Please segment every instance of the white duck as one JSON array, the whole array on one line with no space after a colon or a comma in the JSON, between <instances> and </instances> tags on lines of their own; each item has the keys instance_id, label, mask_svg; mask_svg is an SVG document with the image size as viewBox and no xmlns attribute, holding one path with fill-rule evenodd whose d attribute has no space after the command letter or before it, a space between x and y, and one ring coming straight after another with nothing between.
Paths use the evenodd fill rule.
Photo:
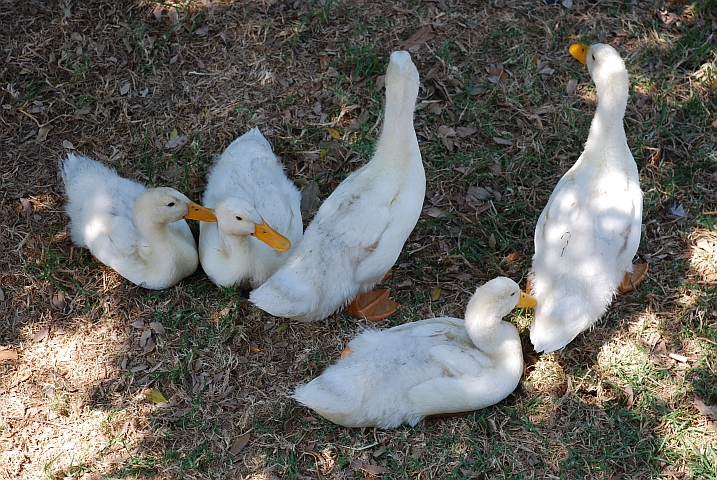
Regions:
<instances>
[{"instance_id":1,"label":"white duck","mask_svg":"<svg viewBox=\"0 0 717 480\"><path fill-rule=\"evenodd\" d=\"M203 200L203 206L214 209L218 223L200 223L199 254L202 267L213 282L221 286L258 287L277 270L286 257L291 246L301 240L303 229L300 210L300 192L285 175L278 159L273 153L270 145L258 128L254 128L233 142L223 153L210 172ZM280 234L269 225L287 236Z\"/></svg>"},{"instance_id":2,"label":"white duck","mask_svg":"<svg viewBox=\"0 0 717 480\"><path fill-rule=\"evenodd\" d=\"M70 154L60 167L68 200L66 211L71 220L71 237L78 246L86 246L96 258L136 285L151 289L162 289L173 285L196 270L198 259L195 241L185 219L216 221L212 211L190 201L186 196L171 188L148 188L136 182L121 177L112 169L85 156Z\"/></svg>"},{"instance_id":3,"label":"white duck","mask_svg":"<svg viewBox=\"0 0 717 480\"><path fill-rule=\"evenodd\" d=\"M570 53L587 66L595 83L599 100L583 153L574 165L559 181L537 223L534 240L535 246L531 277L531 292L538 301L531 327L531 340L537 352L549 352L563 348L581 332L589 328L603 315L625 277L628 286L632 259L638 248L641 233L642 199L637 168L627 144L623 121L628 95L629 82L627 70L619 54L611 46L599 44L590 47L575 44L570 47ZM638 284L647 269L642 265L633 283Z\"/></svg>"},{"instance_id":4,"label":"white duck","mask_svg":"<svg viewBox=\"0 0 717 480\"><path fill-rule=\"evenodd\" d=\"M394 428L403 423L413 426L426 416L472 411L492 405L504 399L517 387L523 371L523 358L520 338L516 327L501 319L516 307L535 306L535 299L523 293L515 282L505 277L499 277L478 288L468 304L464 320L447 317L433 318L405 324L386 330L367 330L351 341L338 362L308 384L297 387L293 395L296 400L333 422L348 427L365 427Z\"/></svg>"},{"instance_id":5,"label":"white duck","mask_svg":"<svg viewBox=\"0 0 717 480\"><path fill-rule=\"evenodd\" d=\"M272 315L304 321L313 321L323 319L381 281L397 259L405 242L419 218L425 193L425 174L413 123L413 114L419 86L419 75L407 51L392 52L385 79L386 91L385 118L373 158L364 166L347 177L324 202L305 232L302 240L279 270L265 283L250 294L250 301ZM370 307L360 312L374 320L384 318L394 311L395 306L377 315Z\"/></svg>"}]
</instances>

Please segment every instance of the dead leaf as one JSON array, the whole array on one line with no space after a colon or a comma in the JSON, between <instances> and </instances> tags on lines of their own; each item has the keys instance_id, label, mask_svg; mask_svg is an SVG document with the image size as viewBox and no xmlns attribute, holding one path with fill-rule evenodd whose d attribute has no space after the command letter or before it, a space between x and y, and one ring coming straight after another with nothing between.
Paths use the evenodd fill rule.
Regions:
<instances>
[{"instance_id":1,"label":"dead leaf","mask_svg":"<svg viewBox=\"0 0 717 480\"><path fill-rule=\"evenodd\" d=\"M633 406L634 404L634 392L632 387L630 384L626 384L623 388L626 395L626 405L628 408Z\"/></svg>"},{"instance_id":2,"label":"dead leaf","mask_svg":"<svg viewBox=\"0 0 717 480\"><path fill-rule=\"evenodd\" d=\"M73 144L69 141L67 140L63 140L62 142L62 146L67 149L70 150L74 150L75 148Z\"/></svg>"},{"instance_id":3,"label":"dead leaf","mask_svg":"<svg viewBox=\"0 0 717 480\"><path fill-rule=\"evenodd\" d=\"M167 13L171 23L176 25L179 21L179 17L177 9L173 6L169 8Z\"/></svg>"},{"instance_id":4,"label":"dead leaf","mask_svg":"<svg viewBox=\"0 0 717 480\"><path fill-rule=\"evenodd\" d=\"M494 251L496 247L496 240L494 234L491 234L488 241L490 249Z\"/></svg>"},{"instance_id":5,"label":"dead leaf","mask_svg":"<svg viewBox=\"0 0 717 480\"><path fill-rule=\"evenodd\" d=\"M251 437L250 432L247 432L236 439L232 445L230 452L234 455L238 455L246 446L248 444Z\"/></svg>"},{"instance_id":6,"label":"dead leaf","mask_svg":"<svg viewBox=\"0 0 717 480\"><path fill-rule=\"evenodd\" d=\"M49 332L49 326L46 326L34 334L33 339L33 343L38 343L42 341L48 336Z\"/></svg>"},{"instance_id":7,"label":"dead leaf","mask_svg":"<svg viewBox=\"0 0 717 480\"><path fill-rule=\"evenodd\" d=\"M576 79L570 79L567 83L566 88L566 92L569 96L570 95L574 94L576 90L578 82Z\"/></svg>"},{"instance_id":8,"label":"dead leaf","mask_svg":"<svg viewBox=\"0 0 717 480\"><path fill-rule=\"evenodd\" d=\"M422 44L429 41L435 37L432 26L426 25L421 28L405 41L402 47L403 50L407 50L410 52L414 52L418 50Z\"/></svg>"},{"instance_id":9,"label":"dead leaf","mask_svg":"<svg viewBox=\"0 0 717 480\"><path fill-rule=\"evenodd\" d=\"M457 127L455 130L456 135L461 138L463 138L474 134L478 132L478 128L474 125L467 125L469 126L461 127Z\"/></svg>"},{"instance_id":10,"label":"dead leaf","mask_svg":"<svg viewBox=\"0 0 717 480\"><path fill-rule=\"evenodd\" d=\"M432 218L438 218L442 217L446 215L445 211L437 207L431 207L425 212L427 216L431 217Z\"/></svg>"},{"instance_id":11,"label":"dead leaf","mask_svg":"<svg viewBox=\"0 0 717 480\"><path fill-rule=\"evenodd\" d=\"M130 90L131 85L129 84L131 83L127 82L121 87L120 91L120 95L126 95Z\"/></svg>"},{"instance_id":12,"label":"dead leaf","mask_svg":"<svg viewBox=\"0 0 717 480\"><path fill-rule=\"evenodd\" d=\"M711 127L715 130L717 130L717 118L716 120L712 122Z\"/></svg>"},{"instance_id":13,"label":"dead leaf","mask_svg":"<svg viewBox=\"0 0 717 480\"><path fill-rule=\"evenodd\" d=\"M277 327L275 331L277 334L281 334L282 333L288 329L288 324L284 323ZM280 345L278 344L274 345L276 346ZM284 343L286 342L282 342L280 343Z\"/></svg>"},{"instance_id":14,"label":"dead leaf","mask_svg":"<svg viewBox=\"0 0 717 480\"><path fill-rule=\"evenodd\" d=\"M519 259L519 255L517 253L513 252L506 256L507 263L508 262L514 262L518 260Z\"/></svg>"},{"instance_id":15,"label":"dead leaf","mask_svg":"<svg viewBox=\"0 0 717 480\"><path fill-rule=\"evenodd\" d=\"M145 325L143 320L137 320L129 325L133 326L131 327L138 328L144 328Z\"/></svg>"},{"instance_id":16,"label":"dead leaf","mask_svg":"<svg viewBox=\"0 0 717 480\"><path fill-rule=\"evenodd\" d=\"M160 22L162 18L162 14L164 10L164 7L157 5L159 6L156 6L153 12L156 21Z\"/></svg>"},{"instance_id":17,"label":"dead leaf","mask_svg":"<svg viewBox=\"0 0 717 480\"><path fill-rule=\"evenodd\" d=\"M15 350L7 349L9 350L4 350L0 351L0 361L6 361L17 360L18 358L18 354Z\"/></svg>"},{"instance_id":18,"label":"dead leaf","mask_svg":"<svg viewBox=\"0 0 717 480\"><path fill-rule=\"evenodd\" d=\"M145 330L141 335L139 342L140 347L145 347L146 344L148 340L151 336L151 330Z\"/></svg>"},{"instance_id":19,"label":"dead leaf","mask_svg":"<svg viewBox=\"0 0 717 480\"><path fill-rule=\"evenodd\" d=\"M151 402L156 404L161 403L168 403L168 401L161 392L155 389L147 389L142 392L145 397Z\"/></svg>"},{"instance_id":20,"label":"dead leaf","mask_svg":"<svg viewBox=\"0 0 717 480\"><path fill-rule=\"evenodd\" d=\"M377 465L373 465L366 462L360 459L355 459L350 462L350 467L355 470L361 470L366 472L373 476L377 476L388 471L388 469Z\"/></svg>"},{"instance_id":21,"label":"dead leaf","mask_svg":"<svg viewBox=\"0 0 717 480\"><path fill-rule=\"evenodd\" d=\"M477 200L485 200L491 197L490 192L486 189L482 187L476 186L470 186L467 191L467 195L474 197Z\"/></svg>"},{"instance_id":22,"label":"dead leaf","mask_svg":"<svg viewBox=\"0 0 717 480\"><path fill-rule=\"evenodd\" d=\"M497 66L493 66L489 74L488 80L492 83L497 83L502 80L508 79L510 76L505 70L501 64Z\"/></svg>"},{"instance_id":23,"label":"dead leaf","mask_svg":"<svg viewBox=\"0 0 717 480\"><path fill-rule=\"evenodd\" d=\"M497 144L509 146L513 146L515 144L511 141L500 137L493 137L493 139Z\"/></svg>"},{"instance_id":24,"label":"dead leaf","mask_svg":"<svg viewBox=\"0 0 717 480\"><path fill-rule=\"evenodd\" d=\"M329 127L327 127L327 130L330 136L333 138L338 140L341 139L341 135L339 131L336 129Z\"/></svg>"},{"instance_id":25,"label":"dead leaf","mask_svg":"<svg viewBox=\"0 0 717 480\"><path fill-rule=\"evenodd\" d=\"M567 9L571 9L573 5L573 0L562 0L562 5Z\"/></svg>"},{"instance_id":26,"label":"dead leaf","mask_svg":"<svg viewBox=\"0 0 717 480\"><path fill-rule=\"evenodd\" d=\"M36 140L39 144L45 141L49 132L52 128L52 126L50 125L44 125L39 128Z\"/></svg>"},{"instance_id":27,"label":"dead leaf","mask_svg":"<svg viewBox=\"0 0 717 480\"><path fill-rule=\"evenodd\" d=\"M74 114L77 115L85 115L91 112L92 110L92 108L88 106L75 110Z\"/></svg>"},{"instance_id":28,"label":"dead leaf","mask_svg":"<svg viewBox=\"0 0 717 480\"><path fill-rule=\"evenodd\" d=\"M66 303L65 301L66 295L64 291L58 289L52 296L51 303L54 308L60 310L64 309Z\"/></svg>"},{"instance_id":29,"label":"dead leaf","mask_svg":"<svg viewBox=\"0 0 717 480\"><path fill-rule=\"evenodd\" d=\"M308 218L310 213L318 207L319 201L319 187L315 181L311 180L307 184L301 191L300 210L303 218Z\"/></svg>"},{"instance_id":30,"label":"dead leaf","mask_svg":"<svg viewBox=\"0 0 717 480\"><path fill-rule=\"evenodd\" d=\"M688 358L682 355L677 354L670 352L667 356L681 363L686 363L688 362Z\"/></svg>"},{"instance_id":31,"label":"dead leaf","mask_svg":"<svg viewBox=\"0 0 717 480\"><path fill-rule=\"evenodd\" d=\"M20 198L20 201L25 213L28 217L32 214L33 208L32 203L29 199L25 198Z\"/></svg>"},{"instance_id":32,"label":"dead leaf","mask_svg":"<svg viewBox=\"0 0 717 480\"><path fill-rule=\"evenodd\" d=\"M710 417L715 420L717 420L717 405L707 405L699 398L695 396L693 399L693 404L701 414Z\"/></svg>"},{"instance_id":33,"label":"dead leaf","mask_svg":"<svg viewBox=\"0 0 717 480\"><path fill-rule=\"evenodd\" d=\"M451 127L449 127L445 125L442 125L437 128L436 134L440 137L452 137L456 135L456 131Z\"/></svg>"},{"instance_id":34,"label":"dead leaf","mask_svg":"<svg viewBox=\"0 0 717 480\"><path fill-rule=\"evenodd\" d=\"M442 287L438 286L431 289L430 293L430 297L432 301L437 301L440 297L442 293Z\"/></svg>"},{"instance_id":35,"label":"dead leaf","mask_svg":"<svg viewBox=\"0 0 717 480\"><path fill-rule=\"evenodd\" d=\"M172 136L169 140L165 145L165 148L170 149L179 149L188 143L188 137L185 135L179 135L175 136Z\"/></svg>"},{"instance_id":36,"label":"dead leaf","mask_svg":"<svg viewBox=\"0 0 717 480\"><path fill-rule=\"evenodd\" d=\"M165 332L165 330L162 324L158 322L150 322L149 327L151 329L156 333L159 335L163 335Z\"/></svg>"}]
</instances>

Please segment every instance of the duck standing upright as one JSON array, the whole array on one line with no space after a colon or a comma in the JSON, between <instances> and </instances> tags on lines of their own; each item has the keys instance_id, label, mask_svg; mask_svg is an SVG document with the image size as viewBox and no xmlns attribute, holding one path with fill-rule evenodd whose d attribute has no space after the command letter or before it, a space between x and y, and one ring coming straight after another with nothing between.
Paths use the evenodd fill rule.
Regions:
<instances>
[{"instance_id":1,"label":"duck standing upright","mask_svg":"<svg viewBox=\"0 0 717 480\"><path fill-rule=\"evenodd\" d=\"M397 259L405 242L419 218L425 194L425 174L413 123L413 114L419 87L419 74L407 51L392 52L385 79L386 91L385 118L373 158L364 166L347 177L324 202L291 255L277 272L250 295L250 301L272 315L304 321L313 321L325 318L381 281ZM389 309L371 319L379 319L391 313Z\"/></svg>"},{"instance_id":2,"label":"duck standing upright","mask_svg":"<svg viewBox=\"0 0 717 480\"><path fill-rule=\"evenodd\" d=\"M138 183L119 176L115 170L85 156L70 154L60 167L68 200L66 211L71 220L71 237L78 246L86 246L96 258L136 285L151 289L163 289L173 285L196 270L198 263L196 244L193 235L184 219L217 221L212 211L192 202L184 195L172 188L148 188Z\"/></svg>"},{"instance_id":3,"label":"duck standing upright","mask_svg":"<svg viewBox=\"0 0 717 480\"><path fill-rule=\"evenodd\" d=\"M221 286L258 287L277 270L288 254L290 247L301 239L303 228L300 209L300 193L294 184L285 176L282 166L258 128L253 128L230 144L211 170L203 198L203 205L214 209L217 223L200 223L199 254L202 267L213 282Z\"/></svg>"},{"instance_id":4,"label":"duck standing upright","mask_svg":"<svg viewBox=\"0 0 717 480\"><path fill-rule=\"evenodd\" d=\"M523 371L523 359L521 343L516 327L501 319L516 307L529 307L535 305L535 299L521 292L517 284L508 278L499 277L478 288L468 303L464 320L448 317L433 318L404 324L387 330L367 330L351 341L341 359L308 384L297 387L293 395L296 400L333 422L348 427L365 427L394 428L404 423L414 426L425 416L471 411L492 405L504 399L517 387Z\"/></svg>"},{"instance_id":5,"label":"duck standing upright","mask_svg":"<svg viewBox=\"0 0 717 480\"><path fill-rule=\"evenodd\" d=\"M531 340L537 352L549 352L563 348L581 332L589 328L603 315L623 281L629 282L632 260L639 246L642 217L642 198L637 167L627 144L623 121L628 96L629 82L628 73L620 56L612 46L597 44L589 47L575 44L570 47L571 54L586 65L597 89L598 103L583 152L571 169L560 179L538 221L534 238L535 248L531 276L531 293L538 301L530 331ZM632 281L635 286L641 280L641 276ZM645 265L638 269L644 277Z\"/></svg>"}]
</instances>

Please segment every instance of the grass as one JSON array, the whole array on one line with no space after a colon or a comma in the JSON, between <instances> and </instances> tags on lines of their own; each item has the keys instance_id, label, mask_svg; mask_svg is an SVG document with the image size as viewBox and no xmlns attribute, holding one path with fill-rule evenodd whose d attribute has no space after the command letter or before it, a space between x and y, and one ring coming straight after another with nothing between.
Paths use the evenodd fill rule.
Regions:
<instances>
[{"instance_id":1,"label":"grass","mask_svg":"<svg viewBox=\"0 0 717 480\"><path fill-rule=\"evenodd\" d=\"M713 89L717 60L712 44L715 1L574 4L572 9L532 2L497 2L477 8L466 2L216 1L212 9L197 1L158 3L142 0L116 10L94 1L62 8L51 3L0 8L0 43L9 62L0 72L1 122L3 194L0 198L0 317L0 347L18 351L19 360L0 362L0 478L362 478L361 462L386 469L383 478L636 478L717 478L715 419L699 412L694 401L717 405L716 196L714 191L717 95ZM565 54L569 43L602 41L616 46L626 60L632 81L625 126L645 192L643 237L637 257L650 262L650 276L634 294L616 299L603 320L559 353L537 356L528 342L529 312L517 312L510 318L521 330L526 368L518 389L501 403L469 415L385 431L337 427L289 398L292 388L320 374L365 325L338 313L325 322L302 324L272 318L247 303L245 292L216 288L200 271L161 293L138 289L70 243L55 162L67 153L63 141L147 184L172 186L199 201L211 159L248 128L259 126L283 161L290 178L317 182L321 199L372 154L381 124L384 91L379 80L391 52L427 24L436 36L410 52L422 78L415 124L429 183L424 212L386 283L403 307L380 327L441 315L461 316L476 285L500 274L522 281L531 263L533 227L558 178L579 158L597 99L587 71ZM155 348L147 352L140 344L152 321L162 325L165 333L149 332ZM160 390L169 404L154 405L141 394L147 387ZM513 75L493 84L489 71L502 63ZM189 141L177 150L165 147L174 132ZM230 447L248 431L250 442L234 455ZM53 125L45 141L36 142L38 125ZM682 204L686 216L671 215L670 206ZM59 290L66 295L64 306L51 303ZM131 80L131 92L119 96L121 85ZM578 82L574 94L565 91L570 79ZM477 131L462 137L458 129L473 126ZM33 337L47 326L49 333L42 341ZM489 193L475 199L477 186ZM20 199L30 200L29 216ZM85 105L91 113L75 115Z\"/></svg>"}]
</instances>

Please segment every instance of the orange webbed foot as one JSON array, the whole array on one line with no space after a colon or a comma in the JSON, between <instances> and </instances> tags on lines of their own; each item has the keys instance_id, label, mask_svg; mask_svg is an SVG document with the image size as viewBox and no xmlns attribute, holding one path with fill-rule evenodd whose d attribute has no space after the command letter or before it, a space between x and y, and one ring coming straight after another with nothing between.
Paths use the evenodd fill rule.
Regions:
<instances>
[{"instance_id":1,"label":"orange webbed foot","mask_svg":"<svg viewBox=\"0 0 717 480\"><path fill-rule=\"evenodd\" d=\"M358 295L356 298L348 307L347 313L351 316L359 318L365 318L373 323L384 319L397 311L399 304L389 299L389 289L380 289L371 291Z\"/></svg>"},{"instance_id":2,"label":"orange webbed foot","mask_svg":"<svg viewBox=\"0 0 717 480\"><path fill-rule=\"evenodd\" d=\"M634 264L632 272L626 273L622 282L618 288L618 294L624 294L629 293L641 283L645 277L648 270L648 263L642 264Z\"/></svg>"}]
</instances>

